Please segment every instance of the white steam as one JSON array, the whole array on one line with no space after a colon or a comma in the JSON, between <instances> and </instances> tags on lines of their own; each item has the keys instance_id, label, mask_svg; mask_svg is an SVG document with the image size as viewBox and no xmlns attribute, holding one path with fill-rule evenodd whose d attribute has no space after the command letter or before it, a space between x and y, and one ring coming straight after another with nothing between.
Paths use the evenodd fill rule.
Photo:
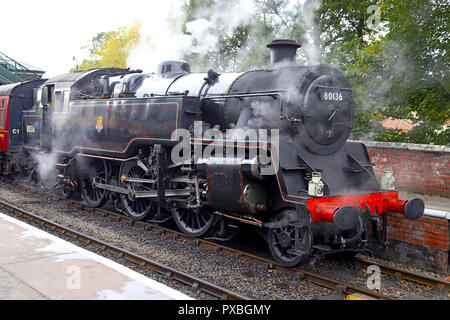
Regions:
<instances>
[{"instance_id":1,"label":"white steam","mask_svg":"<svg viewBox=\"0 0 450 320\"><path fill-rule=\"evenodd\" d=\"M266 128L271 129L280 128L281 123L280 122L280 110L276 103L271 103L259 101L255 101L251 103L251 117L248 122L248 126L251 128Z\"/></svg>"},{"instance_id":2,"label":"white steam","mask_svg":"<svg viewBox=\"0 0 450 320\"><path fill-rule=\"evenodd\" d=\"M41 184L47 187L52 187L54 182L56 173L56 169L57 155L54 153L32 153L33 157L37 164L37 168L38 178Z\"/></svg>"},{"instance_id":3,"label":"white steam","mask_svg":"<svg viewBox=\"0 0 450 320\"><path fill-rule=\"evenodd\" d=\"M249 24L254 14L255 8L252 0L231 0L227 2L221 2L214 4L210 7L197 10L193 20L186 22L186 34L182 31L184 15L180 1L171 0L164 3L165 9L154 12L148 13L145 19L139 19L141 25L139 42L135 49L131 52L127 62L128 67L142 69L146 72L155 72L158 63L165 60L181 59L185 53L198 53L203 55L216 49L219 41L223 37L232 35L235 29L242 24Z\"/></svg>"},{"instance_id":4,"label":"white steam","mask_svg":"<svg viewBox=\"0 0 450 320\"><path fill-rule=\"evenodd\" d=\"M215 49L221 37L231 36L236 29L240 26L250 24L256 9L252 0L231 0L226 2L222 1L215 4L210 7L201 9L196 12L196 19L188 22L186 31L191 35L191 41L192 45L187 49L192 52L204 54Z\"/></svg>"},{"instance_id":5,"label":"white steam","mask_svg":"<svg viewBox=\"0 0 450 320\"><path fill-rule=\"evenodd\" d=\"M127 63L129 67L142 69L146 72L155 72L158 63L165 60L179 59L189 54L196 53L204 55L217 50L220 40L232 35L239 26L251 26L262 14L256 5L254 0L240 0L218 1L210 6L198 8L193 14L192 20L187 22L183 30L185 15L182 8L187 4L187 0L170 0L163 3L158 11L139 13L136 18L141 24L139 43L129 56ZM302 44L302 50L309 65L319 65L322 54L320 34L320 30L316 22L317 11L322 4L322 0L290 0L283 10L292 11L299 10L301 21L304 31L304 40ZM249 30L250 34L247 40L248 45L240 49L243 55L248 54L249 47L260 46L259 42L264 40L264 51L267 39L261 39L255 30ZM284 37L275 30L274 37ZM238 54L241 61L247 58ZM281 29L290 27L281 25Z\"/></svg>"},{"instance_id":6,"label":"white steam","mask_svg":"<svg viewBox=\"0 0 450 320\"><path fill-rule=\"evenodd\" d=\"M305 41L302 42L302 47L306 56L309 65L319 65L322 54L320 34L320 29L315 20L317 11L322 5L322 0L303 0L301 4L301 15L304 26L305 34Z\"/></svg>"},{"instance_id":7,"label":"white steam","mask_svg":"<svg viewBox=\"0 0 450 320\"><path fill-rule=\"evenodd\" d=\"M133 49L128 58L127 65L132 69L142 69L146 72L155 72L159 62L166 60L180 59L184 48L189 46L191 41L189 36L182 33L181 28L182 28L183 14L181 10L182 5L181 1L169 0L159 3L159 10L144 13L140 13L143 17L136 16L136 19L141 23L141 27L139 31L140 40L135 49Z\"/></svg>"}]
</instances>

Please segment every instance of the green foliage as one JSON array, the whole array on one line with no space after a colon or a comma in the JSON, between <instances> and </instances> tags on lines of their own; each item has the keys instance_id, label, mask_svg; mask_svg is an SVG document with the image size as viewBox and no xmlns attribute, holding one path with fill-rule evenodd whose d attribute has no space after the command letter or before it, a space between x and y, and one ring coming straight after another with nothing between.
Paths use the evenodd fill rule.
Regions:
<instances>
[{"instance_id":1,"label":"green foliage","mask_svg":"<svg viewBox=\"0 0 450 320\"><path fill-rule=\"evenodd\" d=\"M251 19L236 26L231 34L224 31L224 26L218 25L208 31L218 38L217 45L205 54L194 53L186 55L183 59L188 60L191 64L194 72L211 68L218 71L241 71L268 66L270 59L270 53L265 46L275 38L289 38L298 39L301 32L298 21L298 5L288 9L289 0L254 0L256 11L252 13ZM225 10L240 2L237 0L190 0L183 8L185 16L185 25L183 29L187 34L186 23L198 19L211 19L210 14L222 15L221 11ZM193 47L203 44L194 42Z\"/></svg>"},{"instance_id":2,"label":"green foliage","mask_svg":"<svg viewBox=\"0 0 450 320\"><path fill-rule=\"evenodd\" d=\"M191 63L192 71L203 71L211 68L219 72L238 71L268 67L271 52L265 46L275 38L293 39L304 44L309 40L307 35L318 31L321 37L313 40L315 45L320 48L321 56L318 61L336 66L346 75L354 91L355 105L355 121L351 138L450 145L450 129L446 130L444 126L450 117L450 85L449 72L450 68L449 47L450 31L449 27L450 7L447 0L307 0L305 6L295 0L252 0L255 8L250 18L233 27L231 33L229 24L230 10L240 0L188 0L183 8L184 16L183 32L188 33L187 23L200 19L216 22L207 31L217 40L208 50L189 53L183 58ZM139 26L99 34L91 40L90 59L85 59L81 65L82 69L113 66L125 68L128 52L137 43ZM414 129L408 132L383 128L381 122L387 118L406 119L414 123ZM298 53L298 64L306 64L307 58L305 45ZM313 20L307 8L321 1ZM380 13L380 24L376 29L372 23L378 15L374 13ZM202 39L194 39L193 47L200 46L206 41Z\"/></svg>"},{"instance_id":3,"label":"green foliage","mask_svg":"<svg viewBox=\"0 0 450 320\"><path fill-rule=\"evenodd\" d=\"M344 1L336 0L325 0L317 13L319 17L320 26L324 40L324 47L329 48L340 42L346 43L352 41L356 38L360 43L364 43L364 36L371 34L373 30L369 28L369 24L367 23L372 13L367 10L371 5L376 5L380 2L377 0L368 0L364 1L358 0L348 0Z\"/></svg>"},{"instance_id":4,"label":"green foliage","mask_svg":"<svg viewBox=\"0 0 450 320\"><path fill-rule=\"evenodd\" d=\"M83 59L80 65L71 69L70 72L94 69L95 68L107 68L112 67L123 68L127 67L126 63L128 56L131 51L139 41L139 33L140 23L136 22L131 27L121 27L116 31L102 32L97 34L91 41L89 48L90 58L88 59Z\"/></svg>"},{"instance_id":5,"label":"green foliage","mask_svg":"<svg viewBox=\"0 0 450 320\"><path fill-rule=\"evenodd\" d=\"M341 69L348 76L355 93L356 114L355 125L352 132L352 138L373 139L384 141L396 141L418 143L449 144L449 130L444 130L444 126L450 117L448 72L450 68L448 55L449 41L448 17L450 12L448 2L440 0L386 0L377 2L381 10L382 25L385 29L381 32L365 27L361 27L367 19L364 7L374 3L373 1L346 1L345 4L335 1L325 1L325 5L321 8L323 17L332 17L333 12L337 12L340 18L323 19L322 30L331 47L326 55L326 60ZM379 122L389 117L396 119L408 119L415 125L414 129L406 133L399 130L384 129ZM347 14L341 14L344 7ZM336 39L345 42L336 42Z\"/></svg>"},{"instance_id":6,"label":"green foliage","mask_svg":"<svg viewBox=\"0 0 450 320\"><path fill-rule=\"evenodd\" d=\"M449 144L449 130L444 130L444 126L450 117L449 100L449 28L448 23L450 14L448 0L323 0L314 21L320 30L321 62L337 66L348 78L355 95L355 122L351 138L422 143ZM200 70L212 68L222 71L240 71L267 66L269 62L269 51L264 46L274 38L288 38L303 42L305 33L312 30L305 22L306 7L295 5L286 0L253 0L256 10L250 24L237 26L232 34L222 34L218 25L215 31L219 38L216 48L203 55L195 54L184 57ZM205 17L201 15L202 9L220 6L225 0L191 0L185 8L186 22ZM415 125L413 130L407 133L382 127L381 122L387 118L408 119ZM373 24L377 7L381 24L376 28ZM300 50L299 63L305 63L305 57ZM315 0L309 0L308 5Z\"/></svg>"}]
</instances>

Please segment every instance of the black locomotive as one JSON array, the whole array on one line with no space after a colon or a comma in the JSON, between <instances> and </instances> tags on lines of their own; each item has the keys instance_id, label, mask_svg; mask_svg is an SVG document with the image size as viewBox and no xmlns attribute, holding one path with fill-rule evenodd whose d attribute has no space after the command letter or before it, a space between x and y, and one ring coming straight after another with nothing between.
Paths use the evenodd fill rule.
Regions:
<instances>
[{"instance_id":1,"label":"black locomotive","mask_svg":"<svg viewBox=\"0 0 450 320\"><path fill-rule=\"evenodd\" d=\"M109 200L114 202L118 209L135 219L146 219L161 223L172 218L180 230L194 237L209 236L219 239L230 239L241 223L254 225L264 236L275 259L284 265L291 266L307 261L318 247L327 248L328 252L346 251L354 253L367 250L367 242L372 238L384 240L381 222L389 212L403 212L408 219L418 219L424 212L424 203L421 199L399 200L397 191L383 191L375 176L364 144L347 141L352 127L354 115L353 93L344 75L337 69L328 65L310 66L295 66L295 55L299 44L290 40L274 40L270 45L272 59L270 68L240 73L191 73L189 64L184 61L166 61L160 64L156 74L112 68L91 70L62 75L45 81L34 81L0 87L0 165L4 173L24 175L37 182L51 181L56 191L67 197L74 191L79 191L88 205L97 207ZM393 189L388 183L383 183L384 189Z\"/></svg>"}]
</instances>

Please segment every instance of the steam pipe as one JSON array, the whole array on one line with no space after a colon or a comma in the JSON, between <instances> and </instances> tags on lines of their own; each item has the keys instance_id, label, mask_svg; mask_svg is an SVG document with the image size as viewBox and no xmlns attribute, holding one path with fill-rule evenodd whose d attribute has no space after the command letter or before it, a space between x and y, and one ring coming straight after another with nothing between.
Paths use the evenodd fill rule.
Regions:
<instances>
[{"instance_id":1,"label":"steam pipe","mask_svg":"<svg viewBox=\"0 0 450 320\"><path fill-rule=\"evenodd\" d=\"M334 239L333 243L336 245L341 245L341 243L343 247L347 247L347 246L352 244L361 239L361 236L364 230L364 227L362 219L358 217L357 224L356 224L358 227L357 232L352 237L348 238Z\"/></svg>"},{"instance_id":2,"label":"steam pipe","mask_svg":"<svg viewBox=\"0 0 450 320\"><path fill-rule=\"evenodd\" d=\"M370 220L372 223L372 231L374 236L377 241L382 241L381 226L379 217L374 215L374 216L371 217Z\"/></svg>"},{"instance_id":3,"label":"steam pipe","mask_svg":"<svg viewBox=\"0 0 450 320\"><path fill-rule=\"evenodd\" d=\"M56 166L61 167L65 167L69 166L72 161L79 156L81 156L95 158L107 160L111 160L115 161L126 162L128 161L137 159L137 157L136 156L132 157L126 159L109 157L103 156L92 155L88 154L78 153L73 157L71 158L69 162L64 164L62 163L56 163Z\"/></svg>"},{"instance_id":4,"label":"steam pipe","mask_svg":"<svg viewBox=\"0 0 450 320\"><path fill-rule=\"evenodd\" d=\"M430 209L429 210L428 208L424 210L424 215L427 216L433 217L450 220L450 212L440 210Z\"/></svg>"}]
</instances>

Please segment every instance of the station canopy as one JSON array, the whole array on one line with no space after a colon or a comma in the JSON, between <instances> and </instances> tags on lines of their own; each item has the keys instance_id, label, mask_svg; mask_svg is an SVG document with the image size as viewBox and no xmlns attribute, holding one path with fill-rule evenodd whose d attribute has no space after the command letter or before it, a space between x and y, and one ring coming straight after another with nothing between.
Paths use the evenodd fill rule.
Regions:
<instances>
[{"instance_id":1,"label":"station canopy","mask_svg":"<svg viewBox=\"0 0 450 320\"><path fill-rule=\"evenodd\" d=\"M19 82L23 81L27 79L40 79L45 72L45 71L35 67L17 61L0 52L0 85Z\"/></svg>"}]
</instances>

